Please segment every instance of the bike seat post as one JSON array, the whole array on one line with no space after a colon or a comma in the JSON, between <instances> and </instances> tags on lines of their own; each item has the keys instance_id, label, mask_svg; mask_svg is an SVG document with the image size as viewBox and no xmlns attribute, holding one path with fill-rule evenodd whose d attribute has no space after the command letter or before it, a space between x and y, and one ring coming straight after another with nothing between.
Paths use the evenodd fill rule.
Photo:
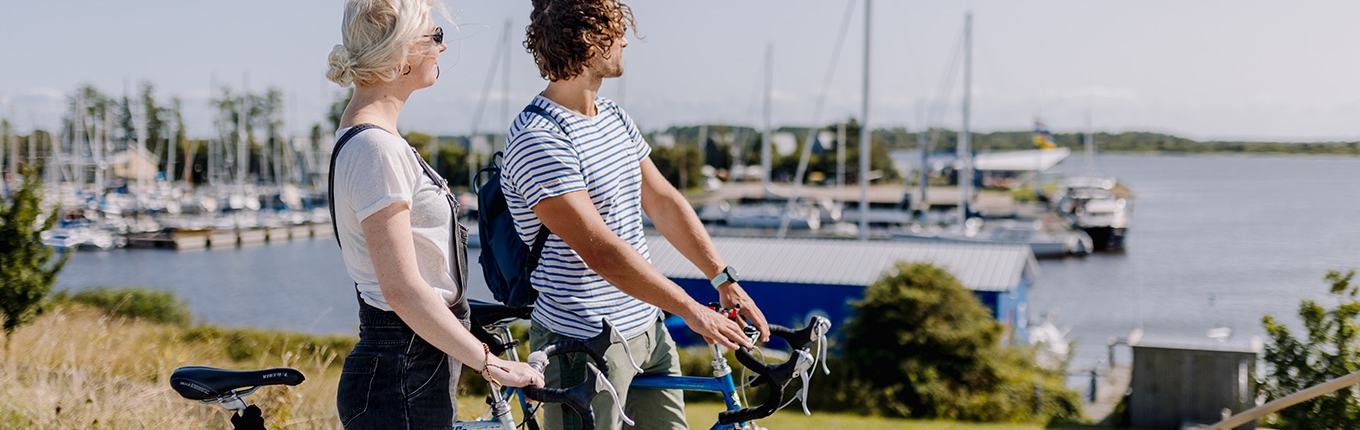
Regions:
<instances>
[{"instance_id":1,"label":"bike seat post","mask_svg":"<svg viewBox=\"0 0 1360 430\"><path fill-rule=\"evenodd\" d=\"M234 392L213 401L216 402L220 402L223 407L231 411L235 415L242 415L248 406L244 401L237 393Z\"/></svg>"}]
</instances>

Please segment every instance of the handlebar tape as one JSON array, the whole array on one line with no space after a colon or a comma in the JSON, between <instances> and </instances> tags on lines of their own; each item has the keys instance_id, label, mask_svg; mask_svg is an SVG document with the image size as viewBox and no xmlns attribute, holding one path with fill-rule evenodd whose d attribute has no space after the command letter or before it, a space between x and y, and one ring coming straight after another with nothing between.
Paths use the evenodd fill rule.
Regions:
<instances>
[{"instance_id":1,"label":"handlebar tape","mask_svg":"<svg viewBox=\"0 0 1360 430\"><path fill-rule=\"evenodd\" d=\"M548 388L539 388L531 385L523 387L525 396L533 400L546 403L559 403L567 406L574 410L582 418L583 430L593 430L595 426L595 420L591 403L593 399L599 392L598 376L592 364L587 363L586 377L583 382L573 387L560 389Z\"/></svg>"},{"instance_id":2,"label":"handlebar tape","mask_svg":"<svg viewBox=\"0 0 1360 430\"><path fill-rule=\"evenodd\" d=\"M826 323L815 318L808 326L798 330L793 330L786 327L775 325L770 326L770 334L785 340L794 351L789 360L783 363L771 366L753 356L747 347L734 351L737 360L748 369L758 374L751 382L750 386L759 386L767 383L772 386L766 399L760 406L719 413L719 424L730 424L749 421L766 417L778 410L784 399L783 391L796 374L801 351L820 337L818 326L826 325Z\"/></svg>"},{"instance_id":3,"label":"handlebar tape","mask_svg":"<svg viewBox=\"0 0 1360 430\"><path fill-rule=\"evenodd\" d=\"M730 424L749 421L766 417L774 413L782 405L784 398L783 390L794 377L797 369L799 356L796 352L786 362L772 366L768 366L750 354L750 350L745 347L734 352L739 362L759 375L751 382L751 386L757 386L767 383L772 385L764 402L758 407L727 411L719 413L719 424Z\"/></svg>"},{"instance_id":4,"label":"handlebar tape","mask_svg":"<svg viewBox=\"0 0 1360 430\"><path fill-rule=\"evenodd\" d=\"M598 345L591 345L588 341L570 340L550 344L542 349L543 353L550 357L560 354L569 353L583 353L589 356L599 370L607 376L610 369L603 354L608 345L606 343L604 349L598 348Z\"/></svg>"},{"instance_id":5,"label":"handlebar tape","mask_svg":"<svg viewBox=\"0 0 1360 430\"><path fill-rule=\"evenodd\" d=\"M804 348L808 345L818 340L823 333L818 333L819 326L824 330L829 328L829 321L822 317L818 316L812 319L808 325L801 329L797 330L793 330L786 327L774 325L769 326L771 336L776 336L788 342L791 348L795 350Z\"/></svg>"}]
</instances>

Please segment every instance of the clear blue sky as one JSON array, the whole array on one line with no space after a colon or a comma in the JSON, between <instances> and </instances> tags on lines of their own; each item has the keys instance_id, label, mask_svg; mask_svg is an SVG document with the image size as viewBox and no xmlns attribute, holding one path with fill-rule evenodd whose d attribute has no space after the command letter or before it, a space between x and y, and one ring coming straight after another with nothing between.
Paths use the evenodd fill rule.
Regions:
<instances>
[{"instance_id":1,"label":"clear blue sky","mask_svg":"<svg viewBox=\"0 0 1360 430\"><path fill-rule=\"evenodd\" d=\"M918 105L934 96L961 34L964 14L973 10L975 23L973 124L980 131L1028 129L1037 115L1058 133L1082 130L1088 109L1095 129L1162 131L1199 139L1297 140L1360 138L1360 38L1353 30L1360 2L1336 1L1274 2L1248 1L880 1L873 2L872 125L918 127ZM326 55L339 40L340 0L230 1L135 0L6 1L0 8L0 113L25 129L58 125L66 96L84 82L119 95L127 82L152 81L160 98L182 97L192 136L211 133L207 103L211 82L259 91L273 85L289 96L289 126L298 132L323 119L325 108L339 88L324 79ZM605 83L602 94L620 100L645 130L707 122L758 125L765 46L773 43L775 64L773 117L776 125L808 125L827 70L847 2L840 0L636 0L632 2L644 40L634 40L625 52L626 78ZM415 93L400 121L402 129L442 134L468 133L506 20L518 47L530 8L529 0L449 1L460 29L441 61L444 76L434 87ZM858 114L863 50L863 0L858 0L822 123ZM511 56L509 109L517 109L545 86L528 55L516 47ZM506 125L499 71L480 129L501 131ZM940 122L958 128L957 101Z\"/></svg>"}]
</instances>

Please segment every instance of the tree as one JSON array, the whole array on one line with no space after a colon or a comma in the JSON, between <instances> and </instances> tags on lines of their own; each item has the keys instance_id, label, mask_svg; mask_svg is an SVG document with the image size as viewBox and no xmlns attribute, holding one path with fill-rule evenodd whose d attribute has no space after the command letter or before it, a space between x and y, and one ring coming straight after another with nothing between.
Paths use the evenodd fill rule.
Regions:
<instances>
[{"instance_id":1,"label":"tree","mask_svg":"<svg viewBox=\"0 0 1360 430\"><path fill-rule=\"evenodd\" d=\"M344 112L352 98L354 93L354 86L349 86L341 93L337 93L335 98L329 107L327 114L328 121L330 122L331 130L338 130Z\"/></svg>"},{"instance_id":2,"label":"tree","mask_svg":"<svg viewBox=\"0 0 1360 430\"><path fill-rule=\"evenodd\" d=\"M66 252L54 260L54 250L42 244L41 233L52 228L57 220L60 209L53 210L40 225L36 223L41 215L42 184L36 168L30 166L24 169L22 186L4 200L0 200L0 315L3 319L3 328L5 339L5 357L8 358L9 340L13 332L21 326L30 323L41 311L40 304L52 288L57 274L69 259L71 252Z\"/></svg>"},{"instance_id":3,"label":"tree","mask_svg":"<svg viewBox=\"0 0 1360 430\"><path fill-rule=\"evenodd\" d=\"M827 391L837 393L828 406L865 413L922 418L942 418L989 421L1033 421L1080 418L1082 404L1077 394L1063 386L1064 370L1036 367L1033 348L1007 348L1000 345L1002 327L980 301L947 272L932 265L899 263L895 271L866 288L864 300L852 304L854 315L842 328L841 356L832 366L844 370L846 377L833 381Z\"/></svg>"},{"instance_id":4,"label":"tree","mask_svg":"<svg viewBox=\"0 0 1360 430\"><path fill-rule=\"evenodd\" d=\"M654 163L659 171L673 186L682 191L701 185L703 181L702 172L701 153L698 147L692 144L677 144L670 147L654 146L651 153L650 158Z\"/></svg>"},{"instance_id":5,"label":"tree","mask_svg":"<svg viewBox=\"0 0 1360 430\"><path fill-rule=\"evenodd\" d=\"M1259 384L1267 401L1273 401L1299 391L1360 370L1360 323L1356 319L1360 314L1360 286L1351 283L1356 273L1353 269L1345 273L1330 270L1324 278L1330 285L1330 294L1338 301L1335 308L1327 309L1312 300L1302 300L1298 313L1307 332L1306 340L1295 338L1289 328L1268 314L1262 319L1269 338L1263 357L1269 368L1266 379ZM1357 399L1360 390L1351 386L1338 391L1295 405L1278 412L1271 427L1284 429L1343 428L1355 428L1360 421L1360 403Z\"/></svg>"}]
</instances>

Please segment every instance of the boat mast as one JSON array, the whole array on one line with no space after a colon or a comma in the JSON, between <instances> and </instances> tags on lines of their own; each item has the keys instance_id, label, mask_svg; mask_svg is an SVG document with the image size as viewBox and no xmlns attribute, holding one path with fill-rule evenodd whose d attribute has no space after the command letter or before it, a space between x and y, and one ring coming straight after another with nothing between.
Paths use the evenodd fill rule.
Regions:
<instances>
[{"instance_id":1,"label":"boat mast","mask_svg":"<svg viewBox=\"0 0 1360 430\"><path fill-rule=\"evenodd\" d=\"M1091 122L1091 113L1088 107L1085 116L1085 126L1086 130L1084 136L1084 173L1089 177L1096 177L1095 158L1094 141Z\"/></svg>"},{"instance_id":2,"label":"boat mast","mask_svg":"<svg viewBox=\"0 0 1360 430\"><path fill-rule=\"evenodd\" d=\"M487 105L498 67L502 62L501 55L509 56L509 46L511 23L508 19L504 26L502 34L493 55L484 83L482 97L474 114L469 139L469 153L473 148L471 141L481 134L480 127L483 115ZM503 117L508 118L512 123L506 127L507 133L509 128L513 123L509 113L509 88L508 79L509 60L507 57L504 61L506 71L503 72L505 84L503 88L505 99L503 106ZM492 152L497 151L494 139L488 139L488 149Z\"/></svg>"},{"instance_id":3,"label":"boat mast","mask_svg":"<svg viewBox=\"0 0 1360 430\"><path fill-rule=\"evenodd\" d=\"M773 52L773 42L767 43L766 62L765 91L763 108L764 130L762 137L761 157L762 173L762 187L763 197L770 197L770 180L772 164L771 131L771 98L773 68L772 64Z\"/></svg>"},{"instance_id":4,"label":"boat mast","mask_svg":"<svg viewBox=\"0 0 1360 430\"><path fill-rule=\"evenodd\" d=\"M172 101L173 114L176 116L166 121L166 138L168 145L168 151L166 159L167 165L165 170L166 174L166 180L173 185L175 181L176 153L176 146L178 143L178 128L183 126L177 123L182 122L178 116L180 105L179 100L176 96ZM173 128L169 127L171 120L176 122L177 127Z\"/></svg>"},{"instance_id":5,"label":"boat mast","mask_svg":"<svg viewBox=\"0 0 1360 430\"><path fill-rule=\"evenodd\" d=\"M917 134L917 144L920 151L920 162L918 170L919 183L918 184L919 191L915 202L915 207L920 213L920 220L924 220L924 214L927 209L926 202L926 195L928 188L928 162L927 135L929 127L926 126L925 104L923 100L917 104L919 128Z\"/></svg>"},{"instance_id":6,"label":"boat mast","mask_svg":"<svg viewBox=\"0 0 1360 430\"><path fill-rule=\"evenodd\" d=\"M965 21L965 35L964 80L962 107L962 129L957 151L958 163L958 187L961 193L960 202L960 228L964 226L968 218L973 169L972 164L970 143L970 117L972 66L972 15L971 11L966 14Z\"/></svg>"},{"instance_id":7,"label":"boat mast","mask_svg":"<svg viewBox=\"0 0 1360 430\"><path fill-rule=\"evenodd\" d=\"M239 100L238 108L237 135L237 149L236 153L237 165L237 170L235 179L237 191L243 199L246 197L245 184L245 178L248 174L249 160L249 150L247 136L247 130L248 112L247 108L248 98L248 71L243 76L243 86Z\"/></svg>"},{"instance_id":8,"label":"boat mast","mask_svg":"<svg viewBox=\"0 0 1360 430\"><path fill-rule=\"evenodd\" d=\"M836 136L837 156L836 187L836 192L837 200L844 200L843 194L845 182L846 144L846 122L842 121L837 124L837 138Z\"/></svg>"},{"instance_id":9,"label":"boat mast","mask_svg":"<svg viewBox=\"0 0 1360 430\"><path fill-rule=\"evenodd\" d=\"M859 220L859 240L868 240L868 182L870 139L869 119L870 105L870 70L871 34L871 0L865 0L865 23L862 90L862 109L860 129L859 172L858 172L860 187Z\"/></svg>"}]
</instances>

